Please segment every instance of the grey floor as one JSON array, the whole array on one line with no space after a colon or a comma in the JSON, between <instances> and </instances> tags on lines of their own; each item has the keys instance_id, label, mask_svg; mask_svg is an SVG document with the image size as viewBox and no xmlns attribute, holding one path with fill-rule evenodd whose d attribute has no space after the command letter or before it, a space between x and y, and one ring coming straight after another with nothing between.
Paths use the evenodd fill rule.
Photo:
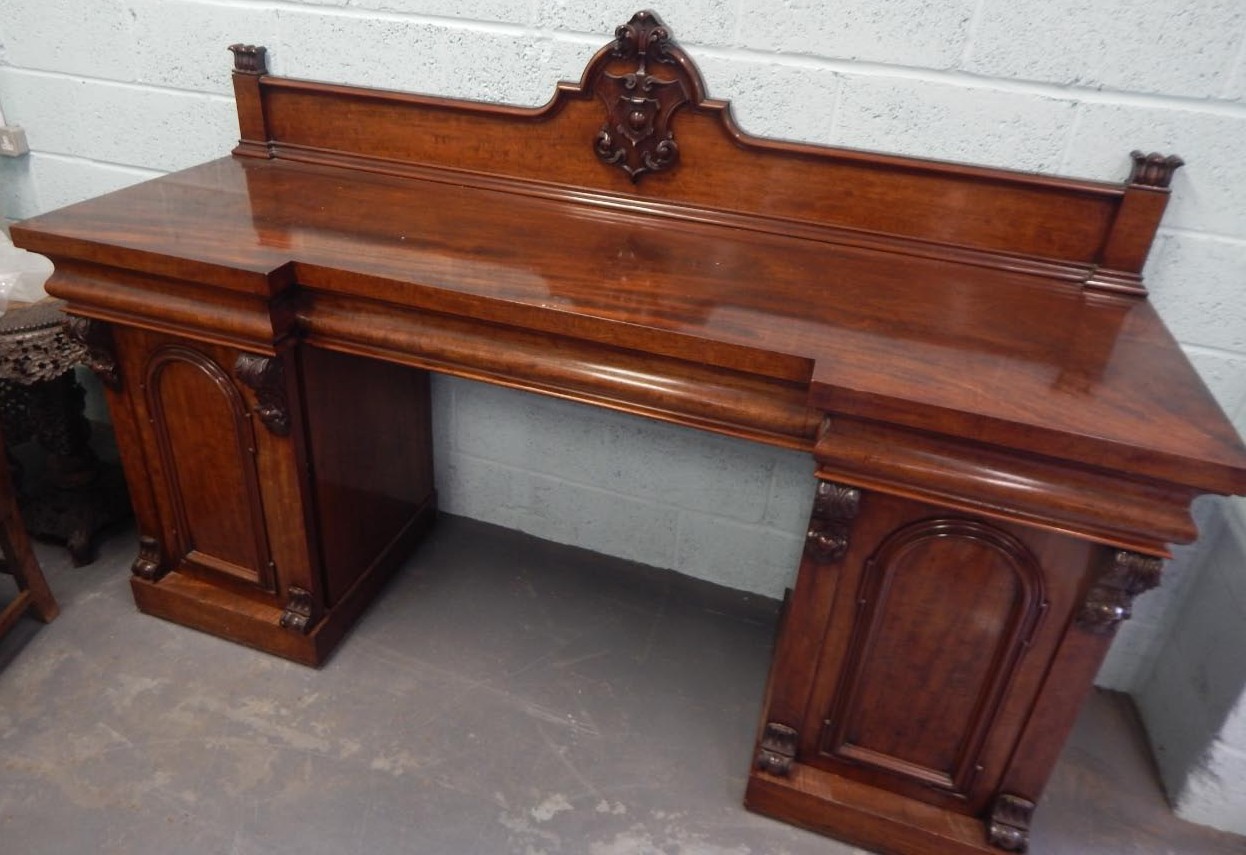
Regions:
<instances>
[{"instance_id":1,"label":"grey floor","mask_svg":"<svg viewBox=\"0 0 1246 855\"><path fill-rule=\"evenodd\" d=\"M0 853L17 853L588 853L592 855L750 853L850 853L858 850L749 813L739 807L774 626L774 603L456 517L445 517L326 666L317 672L136 613L126 583L134 535L124 531L107 540L95 565L72 569L59 548L41 545L39 553L63 612L51 626L25 620L0 645ZM1042 853L1246 852L1242 840L1178 822L1167 813L1127 703L1099 694L1090 703L1041 808L1032 851Z\"/></svg>"}]
</instances>

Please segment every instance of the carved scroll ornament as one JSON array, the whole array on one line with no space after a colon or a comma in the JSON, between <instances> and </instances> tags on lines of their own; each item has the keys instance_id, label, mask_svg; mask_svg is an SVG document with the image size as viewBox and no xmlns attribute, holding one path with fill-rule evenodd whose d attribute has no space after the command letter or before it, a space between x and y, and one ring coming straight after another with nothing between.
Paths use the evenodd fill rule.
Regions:
<instances>
[{"instance_id":1,"label":"carved scroll ornament","mask_svg":"<svg viewBox=\"0 0 1246 855\"><path fill-rule=\"evenodd\" d=\"M1162 559L1155 557L1122 550L1114 552L1111 563L1091 588L1077 618L1077 626L1096 634L1109 635L1115 632L1119 624L1131 617L1133 601L1138 595L1158 586L1162 572Z\"/></svg>"},{"instance_id":2,"label":"carved scroll ornament","mask_svg":"<svg viewBox=\"0 0 1246 855\"><path fill-rule=\"evenodd\" d=\"M757 768L772 774L784 776L788 775L795 758L798 742L798 732L791 727L774 722L768 722L764 728L755 762Z\"/></svg>"},{"instance_id":3,"label":"carved scroll ornament","mask_svg":"<svg viewBox=\"0 0 1246 855\"><path fill-rule=\"evenodd\" d=\"M1026 852L1028 848L1030 826L1036 805L1031 801L1009 794L1000 794L994 802L988 822L988 837L991 845L1008 852Z\"/></svg>"},{"instance_id":4,"label":"carved scroll ornament","mask_svg":"<svg viewBox=\"0 0 1246 855\"><path fill-rule=\"evenodd\" d=\"M293 586L289 590L289 599L278 624L283 628L302 634L307 634L313 623L313 599L310 591Z\"/></svg>"},{"instance_id":5,"label":"carved scroll ornament","mask_svg":"<svg viewBox=\"0 0 1246 855\"><path fill-rule=\"evenodd\" d=\"M141 579L152 582L158 581L164 574L161 567L161 547L159 541L152 537L144 535L139 538L139 552L131 567L132 574Z\"/></svg>"},{"instance_id":6,"label":"carved scroll ornament","mask_svg":"<svg viewBox=\"0 0 1246 855\"><path fill-rule=\"evenodd\" d=\"M607 118L594 142L596 154L603 162L620 167L636 182L642 174L670 169L679 160L679 149L670 126L672 115L690 99L688 87L680 77L660 77L650 73L651 64L679 66L679 50L672 40L669 31L657 15L643 10L616 30L616 38L610 50L611 56L619 60L636 61L635 70L622 75L604 72L594 88L606 107Z\"/></svg>"},{"instance_id":7,"label":"carved scroll ornament","mask_svg":"<svg viewBox=\"0 0 1246 855\"><path fill-rule=\"evenodd\" d=\"M235 375L256 393L256 413L272 433L278 436L287 436L291 427L282 364L280 359L243 353L237 359L235 365Z\"/></svg>"},{"instance_id":8,"label":"carved scroll ornament","mask_svg":"<svg viewBox=\"0 0 1246 855\"><path fill-rule=\"evenodd\" d=\"M87 353L87 365L106 387L115 391L121 389L121 379L113 349L111 336L106 325L97 320L76 316L69 316L65 322L65 328L69 336L85 346Z\"/></svg>"},{"instance_id":9,"label":"carved scroll ornament","mask_svg":"<svg viewBox=\"0 0 1246 855\"><path fill-rule=\"evenodd\" d=\"M827 563L839 560L848 550L851 525L859 510L860 492L857 488L819 480L806 541L807 548L816 560Z\"/></svg>"}]
</instances>

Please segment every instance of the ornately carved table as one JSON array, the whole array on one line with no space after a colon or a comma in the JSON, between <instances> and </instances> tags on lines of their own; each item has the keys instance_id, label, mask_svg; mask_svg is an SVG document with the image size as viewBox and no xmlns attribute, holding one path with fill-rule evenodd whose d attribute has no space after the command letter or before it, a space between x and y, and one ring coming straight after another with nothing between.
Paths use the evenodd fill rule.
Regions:
<instances>
[{"instance_id":1,"label":"ornately carved table","mask_svg":"<svg viewBox=\"0 0 1246 855\"><path fill-rule=\"evenodd\" d=\"M1111 184L758 139L741 132L655 15L640 12L544 108L514 108L286 79L267 74L264 49L236 44L234 82L242 139L234 155L13 226L14 242L54 259L48 291L66 299L106 391L140 527L132 587L141 610L313 665L321 662L434 518L428 371L446 372L807 452L818 483L806 546L778 637L746 799L747 806L888 853L1021 851L1034 807L1114 632L1137 594L1157 584L1168 545L1195 537L1187 506L1198 493L1246 493L1246 449L1147 300L1141 273L1180 159L1136 153L1128 182Z\"/></svg>"},{"instance_id":2,"label":"ornately carved table","mask_svg":"<svg viewBox=\"0 0 1246 855\"><path fill-rule=\"evenodd\" d=\"M116 470L102 465L90 445L91 427L84 414L84 390L74 376L74 367L84 361L87 352L81 343L66 333L62 301L48 299L32 304L11 304L0 320L0 414L3 418L3 433L12 447L35 438L45 453L46 474L42 485L22 484L22 471L15 466L14 479L31 493L22 498L22 513L29 533L65 542L76 567L92 561L94 536L103 528L129 516L128 496Z\"/></svg>"}]
</instances>

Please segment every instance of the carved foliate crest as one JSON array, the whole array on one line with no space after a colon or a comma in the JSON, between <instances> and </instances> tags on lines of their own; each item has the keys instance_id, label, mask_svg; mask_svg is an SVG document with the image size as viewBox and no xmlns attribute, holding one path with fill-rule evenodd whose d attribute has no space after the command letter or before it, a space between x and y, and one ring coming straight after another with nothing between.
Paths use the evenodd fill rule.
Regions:
<instances>
[{"instance_id":1,"label":"carved foliate crest","mask_svg":"<svg viewBox=\"0 0 1246 855\"><path fill-rule=\"evenodd\" d=\"M595 153L603 162L620 167L636 182L642 174L669 169L679 161L679 149L670 126L673 116L693 95L682 74L682 54L672 40L669 31L657 15L649 11L641 11L616 30L616 39L609 49L609 58L637 63L634 70L622 75L606 71L602 73L594 88L605 105L607 117L594 142ZM672 66L672 73L660 76L650 73L654 65Z\"/></svg>"}]
</instances>

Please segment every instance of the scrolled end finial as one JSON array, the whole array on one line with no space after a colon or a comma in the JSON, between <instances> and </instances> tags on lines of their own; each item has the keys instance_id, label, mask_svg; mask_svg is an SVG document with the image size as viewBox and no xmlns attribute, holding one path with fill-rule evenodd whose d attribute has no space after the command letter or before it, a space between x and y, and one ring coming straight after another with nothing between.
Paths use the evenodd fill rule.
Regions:
<instances>
[{"instance_id":1,"label":"scrolled end finial","mask_svg":"<svg viewBox=\"0 0 1246 855\"><path fill-rule=\"evenodd\" d=\"M1127 182L1131 184L1160 188L1169 188L1174 172L1184 164L1183 159L1176 155L1164 155L1158 152L1146 153L1136 150L1130 153L1134 164Z\"/></svg>"},{"instance_id":2,"label":"scrolled end finial","mask_svg":"<svg viewBox=\"0 0 1246 855\"><path fill-rule=\"evenodd\" d=\"M238 43L227 47L234 55L234 72L261 75L267 73L266 58L266 47Z\"/></svg>"}]
</instances>

